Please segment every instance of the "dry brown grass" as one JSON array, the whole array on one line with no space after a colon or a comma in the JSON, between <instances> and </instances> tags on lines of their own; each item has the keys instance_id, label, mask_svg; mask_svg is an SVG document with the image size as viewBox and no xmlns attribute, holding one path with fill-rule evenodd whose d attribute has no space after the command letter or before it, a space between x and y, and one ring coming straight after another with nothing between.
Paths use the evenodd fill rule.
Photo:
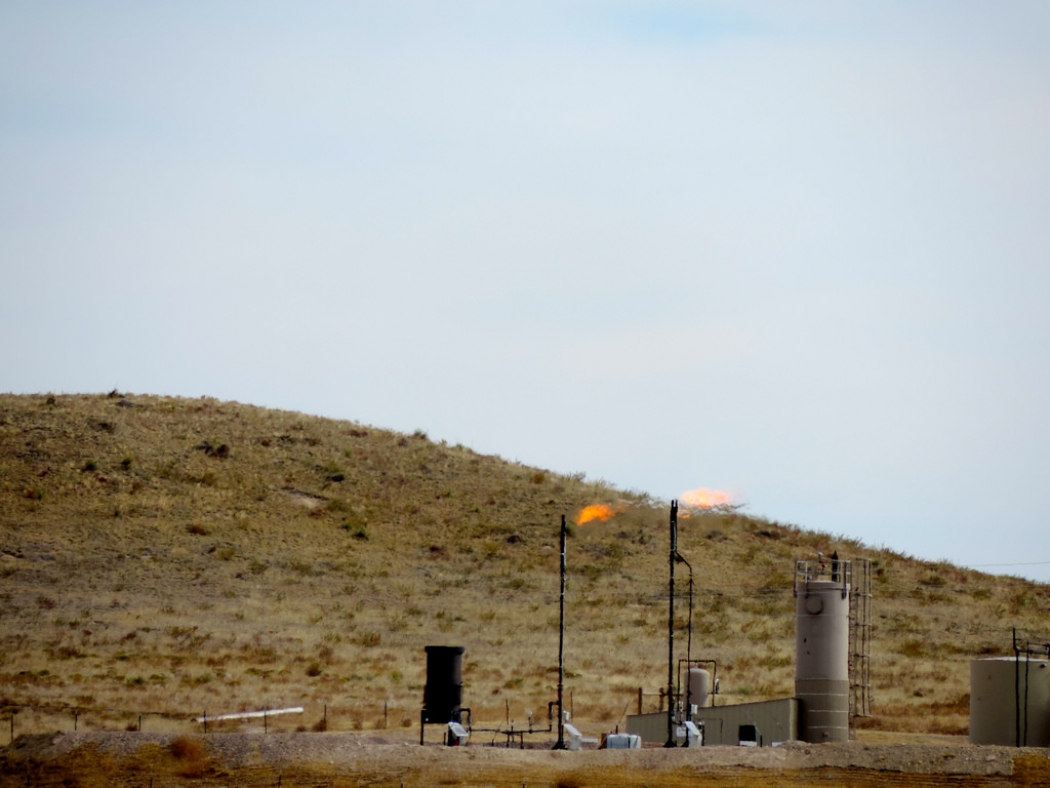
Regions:
<instances>
[{"instance_id":1,"label":"dry brown grass","mask_svg":"<svg viewBox=\"0 0 1050 788\"><path fill-rule=\"evenodd\" d=\"M207 756L206 746L198 738L189 736L180 736L171 741L169 748L170 753L179 763L175 771L178 776L187 778L198 779L208 774L211 769L210 760Z\"/></svg>"},{"instance_id":2,"label":"dry brown grass","mask_svg":"<svg viewBox=\"0 0 1050 788\"><path fill-rule=\"evenodd\" d=\"M218 401L139 396L5 396L0 404L0 707L28 706L16 715L16 731L71 729L76 708L79 726L123 729L142 718L145 731L193 731L189 716L303 704L307 718L272 718L270 730L317 726L327 703L329 730L401 730L417 724L428 643L464 645L466 699L479 722L525 722L528 708L540 719L556 683L559 516L595 502L622 504L611 521L574 528L569 547L567 682L578 721L597 730L621 723L625 706L633 712L638 686L653 693L664 681L666 509L641 495L477 454L468 449L354 424ZM874 717L867 726L885 730L959 732L964 729L969 659L980 653L1005 653L1011 626L1040 630L1050 591L1046 586L925 562L830 535L724 511L681 520L679 541L697 576L693 655L717 660L726 703L788 695L792 691L794 632L791 574L794 559L824 551L875 559Z\"/></svg>"}]
</instances>

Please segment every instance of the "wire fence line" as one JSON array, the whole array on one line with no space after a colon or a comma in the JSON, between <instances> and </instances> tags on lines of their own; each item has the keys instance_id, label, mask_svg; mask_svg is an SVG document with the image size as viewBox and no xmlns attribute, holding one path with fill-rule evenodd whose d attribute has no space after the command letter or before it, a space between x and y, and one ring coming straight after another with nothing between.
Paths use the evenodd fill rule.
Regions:
<instances>
[{"instance_id":1,"label":"wire fence line","mask_svg":"<svg viewBox=\"0 0 1050 788\"><path fill-rule=\"evenodd\" d=\"M382 730L411 727L418 722L419 709L392 706L389 702L370 704L355 704L352 709L322 703L303 708L302 712L289 716L286 709L275 708L249 709L257 716L250 720L216 719L229 714L227 709L211 712L205 709L192 712L172 711L157 711L129 708L87 707L72 704L11 702L0 700L0 732L6 728L10 742L20 735L61 731L97 730L144 731L201 733L243 730L324 732L335 727L345 731Z\"/></svg>"}]
</instances>

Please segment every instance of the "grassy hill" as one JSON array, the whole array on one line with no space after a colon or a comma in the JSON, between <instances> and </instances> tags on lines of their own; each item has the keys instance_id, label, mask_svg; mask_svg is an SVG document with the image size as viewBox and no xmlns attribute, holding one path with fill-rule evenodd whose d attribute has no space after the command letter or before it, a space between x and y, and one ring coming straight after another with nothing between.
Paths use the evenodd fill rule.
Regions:
<instances>
[{"instance_id":1,"label":"grassy hill","mask_svg":"<svg viewBox=\"0 0 1050 788\"><path fill-rule=\"evenodd\" d=\"M527 707L541 717L556 688L559 518L594 503L613 504L617 515L573 529L568 549L566 665L576 720L587 730L610 728L635 706L639 686L654 694L665 682L667 506L643 494L525 466L413 435L234 403L112 393L108 395L0 396L0 710L17 711L16 731L69 729L76 708L79 727L134 727L143 713L145 730L189 730L188 716L303 704L306 718L284 718L283 727L318 724L326 704L330 729L417 727L425 673L425 644L464 645L465 700L477 723L524 722ZM968 661L975 655L1009 652L1011 626L1041 631L1049 587L918 560L842 538L724 510L694 514L680 521L679 548L697 572L692 656L718 660L725 703L789 696L794 684L793 561L820 552L873 558L875 583L872 667L875 717L863 723L883 730L961 733L967 729ZM679 623L684 656L685 604Z\"/></svg>"}]
</instances>

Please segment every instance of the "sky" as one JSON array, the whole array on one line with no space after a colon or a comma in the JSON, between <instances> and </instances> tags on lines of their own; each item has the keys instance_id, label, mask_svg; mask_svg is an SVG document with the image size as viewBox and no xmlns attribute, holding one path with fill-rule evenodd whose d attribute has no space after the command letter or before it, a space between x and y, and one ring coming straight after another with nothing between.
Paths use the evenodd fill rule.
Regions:
<instances>
[{"instance_id":1,"label":"sky","mask_svg":"<svg viewBox=\"0 0 1050 788\"><path fill-rule=\"evenodd\" d=\"M554 471L575 473L668 500L699 486L728 491L749 513L924 557L1050 582L1050 551L1044 499L1050 465L1050 7L1046 2L718 2L541 0L488 2L0 2L0 392L109 392L217 397L413 432Z\"/></svg>"}]
</instances>

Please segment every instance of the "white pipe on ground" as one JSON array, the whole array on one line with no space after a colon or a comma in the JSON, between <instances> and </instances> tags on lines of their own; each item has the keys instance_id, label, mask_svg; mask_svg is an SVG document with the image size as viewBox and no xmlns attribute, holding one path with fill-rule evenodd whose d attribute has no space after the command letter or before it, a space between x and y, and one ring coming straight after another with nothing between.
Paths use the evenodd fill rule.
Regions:
<instances>
[{"instance_id":1,"label":"white pipe on ground","mask_svg":"<svg viewBox=\"0 0 1050 788\"><path fill-rule=\"evenodd\" d=\"M201 717L195 718L193 722L200 723L207 721L219 721L241 719L246 719L261 718L283 714L300 714L304 713L304 707L288 707L290 708L227 714L215 716Z\"/></svg>"}]
</instances>

